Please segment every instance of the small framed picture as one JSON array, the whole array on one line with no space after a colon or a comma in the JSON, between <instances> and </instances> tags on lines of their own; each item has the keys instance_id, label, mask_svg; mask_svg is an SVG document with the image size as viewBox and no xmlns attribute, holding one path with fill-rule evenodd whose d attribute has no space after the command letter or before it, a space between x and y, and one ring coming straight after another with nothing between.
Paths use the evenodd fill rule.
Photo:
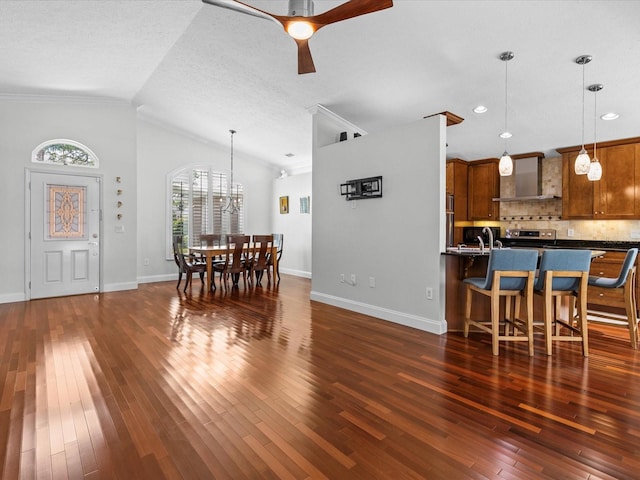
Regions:
<instances>
[{"instance_id":1,"label":"small framed picture","mask_svg":"<svg viewBox=\"0 0 640 480\"><path fill-rule=\"evenodd\" d=\"M289 197L287 196L281 196L279 200L280 210L280 214L288 214L289 212Z\"/></svg>"},{"instance_id":2,"label":"small framed picture","mask_svg":"<svg viewBox=\"0 0 640 480\"><path fill-rule=\"evenodd\" d=\"M310 196L306 196L304 197L300 197L300 213L303 214L309 214L310 212Z\"/></svg>"}]
</instances>

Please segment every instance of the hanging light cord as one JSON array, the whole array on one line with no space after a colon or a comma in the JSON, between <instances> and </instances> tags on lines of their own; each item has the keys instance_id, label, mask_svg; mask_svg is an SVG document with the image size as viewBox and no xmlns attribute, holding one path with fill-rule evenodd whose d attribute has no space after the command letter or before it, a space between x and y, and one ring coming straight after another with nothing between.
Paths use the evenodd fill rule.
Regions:
<instances>
[{"instance_id":1,"label":"hanging light cord","mask_svg":"<svg viewBox=\"0 0 640 480\"><path fill-rule=\"evenodd\" d=\"M508 60L504 62L505 64L505 127L504 132L507 133L508 131L508 103L508 65L509 61ZM508 135L505 135L504 142L504 148L506 152L507 142Z\"/></svg>"},{"instance_id":2,"label":"hanging light cord","mask_svg":"<svg viewBox=\"0 0 640 480\"><path fill-rule=\"evenodd\" d=\"M582 76L582 148L584 151L584 133L585 129L584 124L585 123L584 119L585 113L585 66L586 62L582 64L583 69Z\"/></svg>"},{"instance_id":3,"label":"hanging light cord","mask_svg":"<svg viewBox=\"0 0 640 480\"><path fill-rule=\"evenodd\" d=\"M595 90L594 93L594 149L593 158L595 162L597 159L596 153L597 133L597 91L599 90ZM584 88L583 90L583 96L584 94Z\"/></svg>"}]
</instances>

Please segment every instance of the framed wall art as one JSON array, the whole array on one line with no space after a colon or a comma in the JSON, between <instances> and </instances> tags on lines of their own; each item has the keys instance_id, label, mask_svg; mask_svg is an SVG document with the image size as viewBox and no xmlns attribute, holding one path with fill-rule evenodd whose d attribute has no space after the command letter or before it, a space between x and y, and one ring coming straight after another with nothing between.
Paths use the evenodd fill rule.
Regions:
<instances>
[{"instance_id":1,"label":"framed wall art","mask_svg":"<svg viewBox=\"0 0 640 480\"><path fill-rule=\"evenodd\" d=\"M279 200L280 210L280 214L288 214L289 212L289 197L287 196L281 196Z\"/></svg>"},{"instance_id":2,"label":"framed wall art","mask_svg":"<svg viewBox=\"0 0 640 480\"><path fill-rule=\"evenodd\" d=\"M306 196L304 197L300 197L300 213L303 214L309 214L310 212L310 196Z\"/></svg>"}]
</instances>

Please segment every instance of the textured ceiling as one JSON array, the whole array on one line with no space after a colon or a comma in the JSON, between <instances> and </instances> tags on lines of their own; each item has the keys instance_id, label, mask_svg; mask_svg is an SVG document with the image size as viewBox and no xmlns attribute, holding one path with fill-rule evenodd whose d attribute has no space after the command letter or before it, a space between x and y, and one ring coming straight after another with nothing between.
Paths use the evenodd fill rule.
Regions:
<instances>
[{"instance_id":1,"label":"textured ceiling","mask_svg":"<svg viewBox=\"0 0 640 480\"><path fill-rule=\"evenodd\" d=\"M573 62L580 54L591 54L594 60L584 68L586 84L603 83L605 87L598 95L598 115L615 110L621 117L613 122L598 121L598 141L640 136L640 27L640 1L561 1L519 2L395 0L393 8L330 25L318 32L309 42L317 73L298 76L296 45L275 23L191 0L0 0L0 94L82 95L122 99L137 106L141 115L219 144L228 145L230 127L238 130L233 147L241 154L293 171L311 166L311 117L307 109L319 103L370 133L412 122L426 115L448 110L466 119L462 124L448 128L448 157L471 159L500 156L506 144L498 136L504 128L504 96L505 64L497 58L502 51L513 50L516 57L509 63L508 128L514 133L506 146L511 154L540 151L552 156L555 148L581 144L582 68ZM585 142L592 143L594 134L594 94L586 92ZM276 14L287 14L287 0L245 2ZM315 0L316 15L343 2ZM480 102L490 109L482 116L471 111Z\"/></svg>"}]
</instances>

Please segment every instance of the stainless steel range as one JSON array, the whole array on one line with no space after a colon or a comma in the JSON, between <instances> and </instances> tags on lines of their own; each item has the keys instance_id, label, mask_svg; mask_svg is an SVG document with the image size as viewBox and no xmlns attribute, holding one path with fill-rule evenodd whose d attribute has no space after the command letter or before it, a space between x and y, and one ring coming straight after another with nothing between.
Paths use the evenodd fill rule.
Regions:
<instances>
[{"instance_id":1,"label":"stainless steel range","mask_svg":"<svg viewBox=\"0 0 640 480\"><path fill-rule=\"evenodd\" d=\"M556 244L556 230L550 229L507 229L503 240L504 246L520 246L524 247L529 246L533 247L552 246Z\"/></svg>"}]
</instances>

